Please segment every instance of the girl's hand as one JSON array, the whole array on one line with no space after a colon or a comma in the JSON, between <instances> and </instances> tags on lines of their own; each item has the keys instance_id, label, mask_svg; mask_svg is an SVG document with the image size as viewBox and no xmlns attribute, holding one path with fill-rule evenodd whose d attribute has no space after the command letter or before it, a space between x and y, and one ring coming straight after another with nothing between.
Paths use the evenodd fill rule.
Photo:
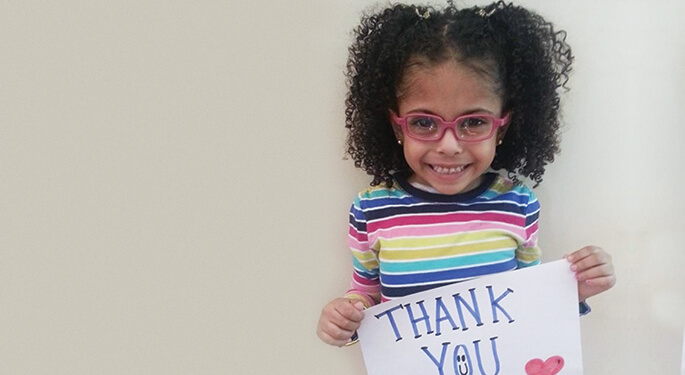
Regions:
<instances>
[{"instance_id":1,"label":"girl's hand","mask_svg":"<svg viewBox=\"0 0 685 375\"><path fill-rule=\"evenodd\" d=\"M318 325L317 334L321 340L331 345L342 346L349 343L354 333L359 327L364 316L362 311L365 307L361 301L356 301L346 298L337 298L329 303L323 308Z\"/></svg>"},{"instance_id":2,"label":"girl's hand","mask_svg":"<svg viewBox=\"0 0 685 375\"><path fill-rule=\"evenodd\" d=\"M571 263L571 270L575 272L576 278L578 281L578 291L579 301L584 301L588 298L598 294L607 290L614 286L616 281L616 277L614 273L614 268L611 256L602 249L594 246L587 246L563 257Z\"/></svg>"}]
</instances>

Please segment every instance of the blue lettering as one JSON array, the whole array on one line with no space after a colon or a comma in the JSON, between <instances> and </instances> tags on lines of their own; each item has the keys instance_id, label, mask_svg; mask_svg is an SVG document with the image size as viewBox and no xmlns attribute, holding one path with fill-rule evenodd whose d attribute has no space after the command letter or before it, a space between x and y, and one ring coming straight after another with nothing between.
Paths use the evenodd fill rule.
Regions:
<instances>
[{"instance_id":1,"label":"blue lettering","mask_svg":"<svg viewBox=\"0 0 685 375\"><path fill-rule=\"evenodd\" d=\"M509 323L513 323L514 321L504 308L499 304L502 299L510 293L514 292L512 289L508 288L496 299L495 298L492 290L492 286L485 286L488 290L490 298L490 303L492 308L493 324L499 322L496 309L498 309L509 319Z\"/></svg>"},{"instance_id":2,"label":"blue lettering","mask_svg":"<svg viewBox=\"0 0 685 375\"><path fill-rule=\"evenodd\" d=\"M441 335L441 322L447 320L450 324L453 331L459 328L455 323L446 307L442 301L442 297L436 297L436 317L435 321L436 329L436 336Z\"/></svg>"},{"instance_id":3,"label":"blue lettering","mask_svg":"<svg viewBox=\"0 0 685 375\"><path fill-rule=\"evenodd\" d=\"M427 329L427 334L433 333L430 323L430 317L427 312L423 300L415 303L421 308L422 315L417 318L415 318L413 311L410 304L405 304L404 306L407 310L412 327L415 335L414 339L421 337L421 335L418 330L417 323L424 321Z\"/></svg>"},{"instance_id":4,"label":"blue lettering","mask_svg":"<svg viewBox=\"0 0 685 375\"><path fill-rule=\"evenodd\" d=\"M493 353L493 357L495 364L495 373L491 375L498 375L500 370L500 363L497 352L496 346L496 342L497 336L490 338ZM479 346L480 339L473 342L474 344L478 364L481 375L488 375L484 370L481 356Z\"/></svg>"},{"instance_id":5,"label":"blue lettering","mask_svg":"<svg viewBox=\"0 0 685 375\"><path fill-rule=\"evenodd\" d=\"M464 317L462 309L462 305L468 310L471 315L475 320L478 326L483 326L475 292L475 288L473 288L468 290L471 297L472 305L469 305L459 293L453 295L459 316L463 331L468 330Z\"/></svg>"},{"instance_id":6,"label":"blue lettering","mask_svg":"<svg viewBox=\"0 0 685 375\"><path fill-rule=\"evenodd\" d=\"M467 375L472 374L472 365L469 353L467 347L463 345L457 345L453 353L453 361L454 371L455 375ZM462 349L464 354L459 355L459 349Z\"/></svg>"},{"instance_id":7,"label":"blue lettering","mask_svg":"<svg viewBox=\"0 0 685 375\"><path fill-rule=\"evenodd\" d=\"M447 350L447 348L450 343L451 342L444 342L446 343L442 343L442 350L439 362L430 352L427 346L421 347L421 349L431 360L437 367L440 375L444 375L444 371L443 370L445 357Z\"/></svg>"},{"instance_id":8,"label":"blue lettering","mask_svg":"<svg viewBox=\"0 0 685 375\"><path fill-rule=\"evenodd\" d=\"M390 323L394 332L396 338L396 342L401 340L402 338L400 334L395 320L392 314L392 312L393 312L399 309L402 309L404 307L402 305L398 305L374 316L378 319L382 316L387 316Z\"/></svg>"}]
</instances>

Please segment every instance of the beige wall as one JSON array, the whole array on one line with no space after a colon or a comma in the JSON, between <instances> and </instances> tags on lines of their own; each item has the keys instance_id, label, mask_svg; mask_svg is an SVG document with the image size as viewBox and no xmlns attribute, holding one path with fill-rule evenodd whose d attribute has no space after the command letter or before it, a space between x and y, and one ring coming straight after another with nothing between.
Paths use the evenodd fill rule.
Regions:
<instances>
[{"instance_id":1,"label":"beige wall","mask_svg":"<svg viewBox=\"0 0 685 375\"><path fill-rule=\"evenodd\" d=\"M354 193L368 183L368 178L343 159L343 73L351 30L369 1L81 1L61 0L50 2L7 0L0 2L0 295L0 374L364 374L359 347L340 349L325 346L314 335L320 307L346 289L350 268L345 242L347 211ZM586 374L674 374L679 370L685 310L682 234L684 139L682 104L685 100L685 1L559 1L521 0L566 29L577 58L565 109L563 150L537 191L543 206L541 243L547 262L588 243L601 245L614 255L619 281L615 290L590 300L595 312L582 320Z\"/></svg>"}]
</instances>

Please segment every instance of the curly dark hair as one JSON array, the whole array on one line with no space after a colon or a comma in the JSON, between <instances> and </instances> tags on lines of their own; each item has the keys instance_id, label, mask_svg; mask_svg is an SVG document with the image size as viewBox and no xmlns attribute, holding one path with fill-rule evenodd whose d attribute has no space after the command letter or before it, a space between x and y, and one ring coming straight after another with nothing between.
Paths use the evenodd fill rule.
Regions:
<instances>
[{"instance_id":1,"label":"curly dark hair","mask_svg":"<svg viewBox=\"0 0 685 375\"><path fill-rule=\"evenodd\" d=\"M511 179L518 182L518 176L528 177L538 185L542 180L546 165L554 160L555 154L559 152L559 131L560 91L566 88L573 57L564 31L556 31L552 24L533 12L510 3L500 1L484 7L457 9L451 1L443 8L398 4L362 18L361 24L355 30L356 38L349 50L346 75L349 91L346 100L347 151L357 166L373 177L371 185L384 183L391 186L393 173L411 173L404 158L402 147L397 144L388 115L390 109L398 111L398 93L403 87L408 66L418 59L434 66L453 58L491 81L503 100L503 112L512 111L508 130L502 144L498 148L491 168L506 170Z\"/></svg>"}]
</instances>

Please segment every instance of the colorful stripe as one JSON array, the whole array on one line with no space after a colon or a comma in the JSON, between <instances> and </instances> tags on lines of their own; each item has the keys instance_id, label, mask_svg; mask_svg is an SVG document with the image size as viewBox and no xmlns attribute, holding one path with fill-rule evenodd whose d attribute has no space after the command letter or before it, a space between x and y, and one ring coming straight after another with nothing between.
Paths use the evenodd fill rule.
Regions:
<instances>
[{"instance_id":1,"label":"colorful stripe","mask_svg":"<svg viewBox=\"0 0 685 375\"><path fill-rule=\"evenodd\" d=\"M369 300L387 300L452 283L489 274L535 265L540 262L540 251L537 245L538 222L540 206L533 192L523 185L516 185L499 176L490 175L477 194L449 196L421 192L400 179L392 187L378 186L362 191L355 200L350 210L349 244L353 257L353 278L347 296Z\"/></svg>"}]
</instances>

